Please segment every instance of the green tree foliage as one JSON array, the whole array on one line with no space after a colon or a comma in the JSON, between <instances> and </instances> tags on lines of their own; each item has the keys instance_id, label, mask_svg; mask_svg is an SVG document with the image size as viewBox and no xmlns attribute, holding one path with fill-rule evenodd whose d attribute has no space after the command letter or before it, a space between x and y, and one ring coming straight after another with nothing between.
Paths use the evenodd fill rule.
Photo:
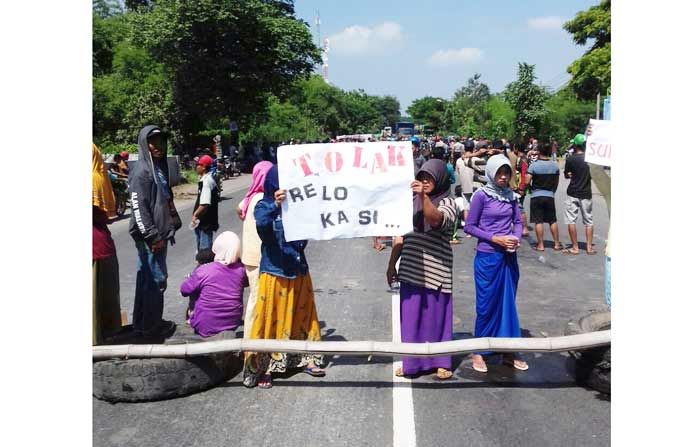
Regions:
<instances>
[{"instance_id":1,"label":"green tree foliage","mask_svg":"<svg viewBox=\"0 0 700 447\"><path fill-rule=\"evenodd\" d=\"M93 0L93 13L101 18L105 18L110 17L123 12L121 5L118 0Z\"/></svg>"},{"instance_id":2,"label":"green tree foliage","mask_svg":"<svg viewBox=\"0 0 700 447\"><path fill-rule=\"evenodd\" d=\"M413 101L413 102L406 110L416 123L425 124L436 129L445 129L444 116L447 106L447 101L441 98L427 96Z\"/></svg>"},{"instance_id":3,"label":"green tree foliage","mask_svg":"<svg viewBox=\"0 0 700 447\"><path fill-rule=\"evenodd\" d=\"M147 47L155 59L164 64L172 84L173 100L176 113L171 116L173 124L184 132L186 138L200 130L206 122L223 117L237 120L243 127L259 111L267 107L267 97L271 94L284 98L297 77L309 74L320 60L320 52L313 42L308 26L294 16L293 3L288 1L254 0L229 0L186 2L175 0L163 0L156 3L150 12L131 15L135 37Z\"/></svg>"},{"instance_id":4,"label":"green tree foliage","mask_svg":"<svg viewBox=\"0 0 700 447\"><path fill-rule=\"evenodd\" d=\"M563 25L564 29L570 33L575 43L579 45L586 45L593 39L593 44L585 54L570 65L567 70L572 76L569 84L578 98L585 100L595 99L598 93L607 94L611 85L611 0L602 0L600 4L578 13L574 18Z\"/></svg>"},{"instance_id":5,"label":"green tree foliage","mask_svg":"<svg viewBox=\"0 0 700 447\"><path fill-rule=\"evenodd\" d=\"M504 98L515 112L514 133L514 137L520 141L529 135L538 135L542 127L546 112L544 105L549 95L544 88L535 83L536 77L534 73L535 66L523 62L518 64L518 75L515 81L507 85L504 94Z\"/></svg>"},{"instance_id":6,"label":"green tree foliage","mask_svg":"<svg viewBox=\"0 0 700 447\"><path fill-rule=\"evenodd\" d=\"M171 127L172 94L163 65L154 61L145 49L133 46L127 41L123 41L115 46L111 73L93 79L93 132L95 140L101 142L112 142L122 144L133 143L141 127L149 123L158 123L162 126ZM172 129L175 133L178 129Z\"/></svg>"},{"instance_id":7,"label":"green tree foliage","mask_svg":"<svg viewBox=\"0 0 700 447\"><path fill-rule=\"evenodd\" d=\"M546 101L545 106L546 113L544 123L540 135L543 139L556 138L559 143L560 149L565 149L569 140L577 133L583 133L590 117L594 117L596 107L594 101L579 101L571 88L565 88L553 95Z\"/></svg>"},{"instance_id":8,"label":"green tree foliage","mask_svg":"<svg viewBox=\"0 0 700 447\"><path fill-rule=\"evenodd\" d=\"M259 116L259 120L245 136L245 141L284 141L294 138L304 141L313 141L324 140L343 134L377 133L385 126L392 126L399 118L400 105L397 99L391 96L372 96L361 90L357 90L348 92L328 84L318 74L296 82L287 101L283 102L276 98L269 100L266 112ZM295 120L286 120L287 115Z\"/></svg>"},{"instance_id":9,"label":"green tree foliage","mask_svg":"<svg viewBox=\"0 0 700 447\"><path fill-rule=\"evenodd\" d=\"M491 98L491 94L487 85L480 81L481 75L477 73L467 80L467 84L456 91L452 100L446 105L445 112L443 116L444 130L450 133L458 132L456 133L473 135L483 132L483 127L490 118L487 112L486 105Z\"/></svg>"}]
</instances>

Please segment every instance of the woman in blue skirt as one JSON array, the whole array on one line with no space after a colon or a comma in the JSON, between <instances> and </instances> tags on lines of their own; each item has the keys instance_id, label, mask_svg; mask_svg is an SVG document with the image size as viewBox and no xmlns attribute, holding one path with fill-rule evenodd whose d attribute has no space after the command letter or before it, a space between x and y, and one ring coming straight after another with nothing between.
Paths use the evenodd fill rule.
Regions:
<instances>
[{"instance_id":1,"label":"woman in blue skirt","mask_svg":"<svg viewBox=\"0 0 700 447\"><path fill-rule=\"evenodd\" d=\"M465 232L478 238L477 251L474 260L474 277L476 289L476 308L475 337L520 337L521 335L515 301L519 276L519 272L516 253L522 233L522 224L518 203L518 196L508 187L512 171L509 160L503 154L490 157L486 166L487 184L472 195L470 210L465 226ZM503 362L519 370L528 370L527 362L515 358L514 354L505 354L503 358ZM483 356L490 352L472 353L473 368L480 372L488 372Z\"/></svg>"}]
</instances>

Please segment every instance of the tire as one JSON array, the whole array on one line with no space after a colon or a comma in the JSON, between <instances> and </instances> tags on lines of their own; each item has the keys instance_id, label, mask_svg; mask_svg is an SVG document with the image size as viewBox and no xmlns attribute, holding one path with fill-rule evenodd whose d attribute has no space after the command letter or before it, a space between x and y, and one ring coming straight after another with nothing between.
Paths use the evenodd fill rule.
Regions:
<instances>
[{"instance_id":1,"label":"tire","mask_svg":"<svg viewBox=\"0 0 700 447\"><path fill-rule=\"evenodd\" d=\"M93 396L101 400L112 402L142 402L164 400L188 395L209 389L235 376L242 369L242 363L239 357L232 352L186 358L155 358L119 360L115 359L93 362ZM189 334L179 331L167 343L197 343L205 340L191 333ZM206 340L233 338L233 332L219 334Z\"/></svg>"},{"instance_id":2,"label":"tire","mask_svg":"<svg viewBox=\"0 0 700 447\"><path fill-rule=\"evenodd\" d=\"M578 383L596 390L605 394L610 394L611 366L611 346L606 346L582 351L569 351L575 362L575 376ZM609 310L592 310L569 321L565 329L565 335L573 335L609 329L611 328L611 316Z\"/></svg>"}]
</instances>

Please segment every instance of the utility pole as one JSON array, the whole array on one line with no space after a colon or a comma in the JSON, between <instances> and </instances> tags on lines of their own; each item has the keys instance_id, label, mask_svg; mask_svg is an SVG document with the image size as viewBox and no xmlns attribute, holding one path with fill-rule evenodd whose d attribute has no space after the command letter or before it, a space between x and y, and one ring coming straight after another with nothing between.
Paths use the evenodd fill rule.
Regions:
<instances>
[{"instance_id":1,"label":"utility pole","mask_svg":"<svg viewBox=\"0 0 700 447\"><path fill-rule=\"evenodd\" d=\"M596 107L596 119L599 120L600 118L600 93L597 94Z\"/></svg>"}]
</instances>

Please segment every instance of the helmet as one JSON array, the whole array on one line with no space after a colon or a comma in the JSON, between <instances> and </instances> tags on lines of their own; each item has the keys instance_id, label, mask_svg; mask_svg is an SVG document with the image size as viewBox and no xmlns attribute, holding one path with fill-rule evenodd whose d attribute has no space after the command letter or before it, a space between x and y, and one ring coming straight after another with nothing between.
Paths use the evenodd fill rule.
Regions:
<instances>
[{"instance_id":1,"label":"helmet","mask_svg":"<svg viewBox=\"0 0 700 447\"><path fill-rule=\"evenodd\" d=\"M571 143L577 146L582 146L584 145L586 141L586 137L582 134L577 134L571 141Z\"/></svg>"},{"instance_id":2,"label":"helmet","mask_svg":"<svg viewBox=\"0 0 700 447\"><path fill-rule=\"evenodd\" d=\"M420 140L419 138L414 136L414 137L411 138L411 141L413 145L420 146Z\"/></svg>"}]
</instances>

